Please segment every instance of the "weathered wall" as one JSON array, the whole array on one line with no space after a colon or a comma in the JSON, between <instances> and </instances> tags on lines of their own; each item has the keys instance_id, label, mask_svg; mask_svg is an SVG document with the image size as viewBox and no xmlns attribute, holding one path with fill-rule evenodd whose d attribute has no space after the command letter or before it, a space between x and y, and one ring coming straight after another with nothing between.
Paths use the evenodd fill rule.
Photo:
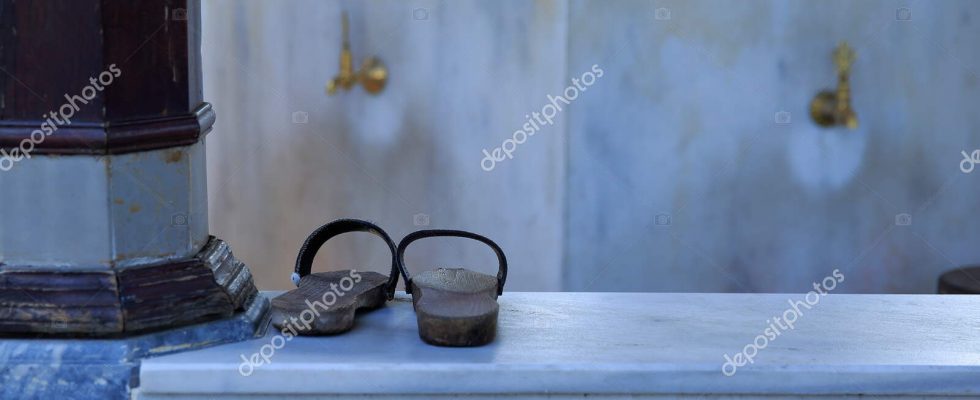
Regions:
<instances>
[{"instance_id":1,"label":"weathered wall","mask_svg":"<svg viewBox=\"0 0 980 400\"><path fill-rule=\"evenodd\" d=\"M980 3L967 1L921 2L889 1L704 1L665 2L577 1L570 6L569 72L600 62L608 75L569 114L568 236L565 290L681 291L801 291L837 267L848 277L840 292L934 292L938 273L955 265L980 262L980 232L973 220L980 208L980 176L959 171L960 150L980 148L980 74ZM829 52L844 39L858 52L852 75L853 101L862 127L856 132L820 130L809 119L807 106L815 92L836 83ZM910 213L912 225L896 227L896 214ZM789 124L776 124L776 112L789 112ZM657 19L656 8L669 8L670 19ZM907 6L911 20L901 18Z\"/></svg>"},{"instance_id":2,"label":"weathered wall","mask_svg":"<svg viewBox=\"0 0 980 400\"><path fill-rule=\"evenodd\" d=\"M205 97L215 105L219 118L208 145L211 230L228 240L266 288L284 288L300 242L320 223L339 217L365 217L383 224L397 238L415 229L414 215L429 214L430 226L472 229L498 239L511 257L513 272L508 288L518 290L736 291L800 291L838 267L848 276L840 292L933 292L939 271L980 260L979 233L970 219L979 209L980 176L959 172L960 151L980 148L979 75L980 3L967 1L921 2L891 1L741 1L403 2L235 1L204 2ZM836 83L830 51L843 39L858 51L852 82L861 129L856 132L819 130L810 122L806 108L813 94ZM352 46L357 64L366 55L380 55L392 70L388 89L376 98L357 90L327 98L322 87L337 71L340 9L350 10ZM481 150L497 147L537 111L596 63L605 73L548 125L489 173L480 169ZM474 243L422 242L413 256L417 267L463 263L491 271L492 256ZM369 265L382 270L387 257L382 246L365 236L339 239L317 263L319 269ZM896 225L896 214L910 213L912 225ZM296 111L309 115L305 125L291 122ZM788 112L789 124L776 123L777 112Z\"/></svg>"},{"instance_id":3,"label":"weathered wall","mask_svg":"<svg viewBox=\"0 0 980 400\"><path fill-rule=\"evenodd\" d=\"M559 2L439 2L205 1L203 48L206 99L214 104L219 118L208 140L211 230L228 241L241 259L249 265L262 288L287 288L296 253L306 236L319 225L335 218L360 217L380 223L397 240L424 224L422 214L428 215L429 227L470 229L499 241L513 264L508 290L559 290L565 165L562 121L520 148L519 161L485 173L480 167L481 149L499 145L548 94L564 85L566 5ZM379 55L390 68L390 80L383 94L370 97L360 88L328 98L323 87L338 71L341 8L350 11L352 51L357 65L367 55ZM491 251L474 241L429 239L414 246L409 254L415 268L463 265L490 273L497 266ZM328 242L314 269L359 267L385 271L390 257L382 243L365 233ZM306 112L307 123L292 123L293 112Z\"/></svg>"}]
</instances>

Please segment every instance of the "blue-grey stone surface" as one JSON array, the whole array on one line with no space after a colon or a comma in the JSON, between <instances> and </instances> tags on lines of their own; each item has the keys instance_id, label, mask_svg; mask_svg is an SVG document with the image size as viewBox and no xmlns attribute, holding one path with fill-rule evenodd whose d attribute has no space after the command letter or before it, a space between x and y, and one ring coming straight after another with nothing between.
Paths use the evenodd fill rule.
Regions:
<instances>
[{"instance_id":1,"label":"blue-grey stone surface","mask_svg":"<svg viewBox=\"0 0 980 400\"><path fill-rule=\"evenodd\" d=\"M246 310L229 318L130 337L114 339L29 338L0 337L0 399L38 399L61 398L84 399L129 399L133 389L139 386L139 368L143 359L177 352L195 350L220 344L250 339L264 334L268 323L268 298L257 296Z\"/></svg>"},{"instance_id":2,"label":"blue-grey stone surface","mask_svg":"<svg viewBox=\"0 0 980 400\"><path fill-rule=\"evenodd\" d=\"M209 240L204 141L188 146L105 156L85 156L35 155L30 159L24 159L9 171L0 171L0 204L3 226L0 230L0 263L10 266L102 270L144 265L164 259L178 259L196 254Z\"/></svg>"}]
</instances>

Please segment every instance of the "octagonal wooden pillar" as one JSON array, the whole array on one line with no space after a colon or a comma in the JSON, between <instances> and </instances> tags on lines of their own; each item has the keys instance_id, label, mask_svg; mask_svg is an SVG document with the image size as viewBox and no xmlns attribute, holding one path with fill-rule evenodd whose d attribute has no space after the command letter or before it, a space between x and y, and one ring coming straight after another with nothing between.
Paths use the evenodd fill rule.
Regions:
<instances>
[{"instance_id":1,"label":"octagonal wooden pillar","mask_svg":"<svg viewBox=\"0 0 980 400\"><path fill-rule=\"evenodd\" d=\"M229 316L241 309L257 293L248 268L234 257L226 243L208 234L204 137L216 119L210 105L202 100L199 2L191 0L52 0L40 1L0 0L0 214L0 333L32 333L80 335L123 335L178 326Z\"/></svg>"}]
</instances>

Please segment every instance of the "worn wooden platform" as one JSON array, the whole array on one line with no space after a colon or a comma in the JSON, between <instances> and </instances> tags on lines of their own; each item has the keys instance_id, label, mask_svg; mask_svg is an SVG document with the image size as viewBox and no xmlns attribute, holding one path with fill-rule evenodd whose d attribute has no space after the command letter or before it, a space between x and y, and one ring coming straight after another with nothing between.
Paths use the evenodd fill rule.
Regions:
<instances>
[{"instance_id":1,"label":"worn wooden platform","mask_svg":"<svg viewBox=\"0 0 980 400\"><path fill-rule=\"evenodd\" d=\"M272 299L272 323L277 329L295 334L308 336L341 334L353 328L357 314L381 307L387 302L386 284L390 278L379 273L367 271L341 270L313 274L303 277L298 288L285 293Z\"/></svg>"},{"instance_id":2,"label":"worn wooden platform","mask_svg":"<svg viewBox=\"0 0 980 400\"><path fill-rule=\"evenodd\" d=\"M416 312L420 338L428 343L441 346L462 347L484 345L493 341L496 334L499 307L496 301L498 282L496 277L460 268L440 268L419 273L412 281L413 304Z\"/></svg>"},{"instance_id":3,"label":"worn wooden platform","mask_svg":"<svg viewBox=\"0 0 980 400\"><path fill-rule=\"evenodd\" d=\"M108 337L129 335L228 317L242 309L246 302L258 294L251 273L243 263L235 258L228 244L212 236L207 245L197 254L186 259L165 261L145 266L99 271L78 271L33 267L10 267L0 263L0 331L5 336L63 335Z\"/></svg>"},{"instance_id":4,"label":"worn wooden platform","mask_svg":"<svg viewBox=\"0 0 980 400\"><path fill-rule=\"evenodd\" d=\"M784 397L919 396L980 396L980 297L911 295L828 295L798 318L793 329L787 330L755 355L753 364L739 367L732 377L722 373L725 356L740 352L768 327L768 320L791 307L787 302L802 300L803 294L633 294L611 293L508 293L500 297L498 336L494 342L482 347L454 348L431 346L420 341L410 298L402 294L385 307L359 317L357 329L343 335L327 337L296 337L272 353L268 364L255 367L251 376L240 375L241 355L249 356L273 342L273 337L145 360L140 374L142 398L236 398L253 396L317 398L356 394L378 396L431 398L438 393L520 397L614 395L711 398L731 395Z\"/></svg>"}]
</instances>

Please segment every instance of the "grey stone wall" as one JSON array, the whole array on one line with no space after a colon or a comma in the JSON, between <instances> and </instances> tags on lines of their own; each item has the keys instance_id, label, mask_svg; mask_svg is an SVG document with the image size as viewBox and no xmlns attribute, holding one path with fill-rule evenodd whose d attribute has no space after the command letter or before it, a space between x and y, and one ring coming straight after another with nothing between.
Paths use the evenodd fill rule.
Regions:
<instances>
[{"instance_id":1,"label":"grey stone wall","mask_svg":"<svg viewBox=\"0 0 980 400\"><path fill-rule=\"evenodd\" d=\"M980 51L980 3L967 1L554 1L278 2L217 0L204 2L204 91L219 115L208 145L211 231L230 242L264 288L284 288L300 242L320 223L343 216L376 220L398 237L423 226L474 229L502 242L513 266L508 289L602 291L802 291L837 267L848 277L838 292L929 293L942 269L980 261L980 230L974 227L980 176L960 172L961 151L980 148ZM858 52L852 79L854 104L862 127L854 132L816 129L806 112L813 94L836 83L829 52L844 39ZM322 87L337 72L340 9L349 10L355 62L377 54L390 66L391 80L385 92L373 98L359 89L328 98ZM595 64L605 73L546 124L488 172L481 169L482 150L501 146L518 128ZM492 255L476 243L422 241L410 257L415 266L460 265L492 271ZM387 256L381 244L357 235L327 245L315 268L369 267L384 271ZM896 225L898 214L910 214L912 225Z\"/></svg>"}]
</instances>

